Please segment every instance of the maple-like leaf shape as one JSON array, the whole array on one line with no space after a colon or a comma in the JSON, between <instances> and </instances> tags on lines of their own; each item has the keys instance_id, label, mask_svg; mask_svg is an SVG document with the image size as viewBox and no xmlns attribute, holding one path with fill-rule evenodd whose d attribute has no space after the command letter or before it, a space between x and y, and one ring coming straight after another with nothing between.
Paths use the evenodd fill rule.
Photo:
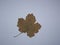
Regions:
<instances>
[{"instance_id":1,"label":"maple-like leaf shape","mask_svg":"<svg viewBox=\"0 0 60 45\"><path fill-rule=\"evenodd\" d=\"M20 32L23 33L27 33L27 36L32 37L36 34L34 33L37 33L41 27L42 26L38 23L34 23L36 22L35 16L32 15L34 14L29 14L27 15L25 21L23 18L19 18L18 20L18 24L17 25L19 29Z\"/></svg>"}]
</instances>

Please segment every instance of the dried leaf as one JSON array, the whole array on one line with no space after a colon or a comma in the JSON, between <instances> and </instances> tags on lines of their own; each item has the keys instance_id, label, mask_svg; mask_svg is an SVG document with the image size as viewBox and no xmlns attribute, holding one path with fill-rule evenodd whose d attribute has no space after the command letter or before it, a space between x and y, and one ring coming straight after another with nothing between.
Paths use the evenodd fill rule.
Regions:
<instances>
[{"instance_id":1,"label":"dried leaf","mask_svg":"<svg viewBox=\"0 0 60 45\"><path fill-rule=\"evenodd\" d=\"M38 23L35 23L36 20L34 15L33 17L33 14L29 14L27 15L25 21L23 18L19 18L18 21L17 25L19 29L20 32L23 33L28 33L26 34L30 37L33 37L35 34L36 33L38 32L41 27L42 26Z\"/></svg>"}]
</instances>

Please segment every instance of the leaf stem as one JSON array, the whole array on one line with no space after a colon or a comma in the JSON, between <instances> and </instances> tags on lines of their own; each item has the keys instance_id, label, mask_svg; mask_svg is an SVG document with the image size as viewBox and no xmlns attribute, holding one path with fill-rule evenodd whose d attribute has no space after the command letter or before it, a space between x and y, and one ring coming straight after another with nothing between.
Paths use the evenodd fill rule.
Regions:
<instances>
[{"instance_id":1,"label":"leaf stem","mask_svg":"<svg viewBox=\"0 0 60 45\"><path fill-rule=\"evenodd\" d=\"M17 37L23 33L20 33L15 36L13 37Z\"/></svg>"}]
</instances>

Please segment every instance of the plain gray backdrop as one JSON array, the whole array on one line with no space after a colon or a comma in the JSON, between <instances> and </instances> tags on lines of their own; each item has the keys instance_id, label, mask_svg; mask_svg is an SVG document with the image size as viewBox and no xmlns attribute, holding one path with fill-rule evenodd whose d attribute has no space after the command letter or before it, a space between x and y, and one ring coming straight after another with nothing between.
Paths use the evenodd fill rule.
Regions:
<instances>
[{"instance_id":1,"label":"plain gray backdrop","mask_svg":"<svg viewBox=\"0 0 60 45\"><path fill-rule=\"evenodd\" d=\"M60 45L60 0L0 0L0 45ZM18 18L25 18L26 17L28 13L33 13L36 18L37 22L39 22L42 26L42 27L38 33L37 34L36 33L34 37L30 38L25 34L23 33L19 36L15 38L12 36L14 36L20 33L18 30L17 24Z\"/></svg>"}]
</instances>

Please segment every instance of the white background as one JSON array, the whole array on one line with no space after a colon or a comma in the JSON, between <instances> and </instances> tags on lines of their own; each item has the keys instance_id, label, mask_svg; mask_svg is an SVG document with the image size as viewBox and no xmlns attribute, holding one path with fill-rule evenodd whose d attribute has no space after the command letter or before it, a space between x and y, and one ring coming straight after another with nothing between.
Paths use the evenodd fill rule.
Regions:
<instances>
[{"instance_id":1,"label":"white background","mask_svg":"<svg viewBox=\"0 0 60 45\"><path fill-rule=\"evenodd\" d=\"M0 0L0 45L60 45L60 0ZM34 37L30 38L25 34L24 33L19 36L16 38L12 37L18 34L19 33L18 28L16 25L17 25L18 18L25 18L28 13L33 13L36 18L37 22L39 22L42 26L41 30L37 33Z\"/></svg>"}]
</instances>

